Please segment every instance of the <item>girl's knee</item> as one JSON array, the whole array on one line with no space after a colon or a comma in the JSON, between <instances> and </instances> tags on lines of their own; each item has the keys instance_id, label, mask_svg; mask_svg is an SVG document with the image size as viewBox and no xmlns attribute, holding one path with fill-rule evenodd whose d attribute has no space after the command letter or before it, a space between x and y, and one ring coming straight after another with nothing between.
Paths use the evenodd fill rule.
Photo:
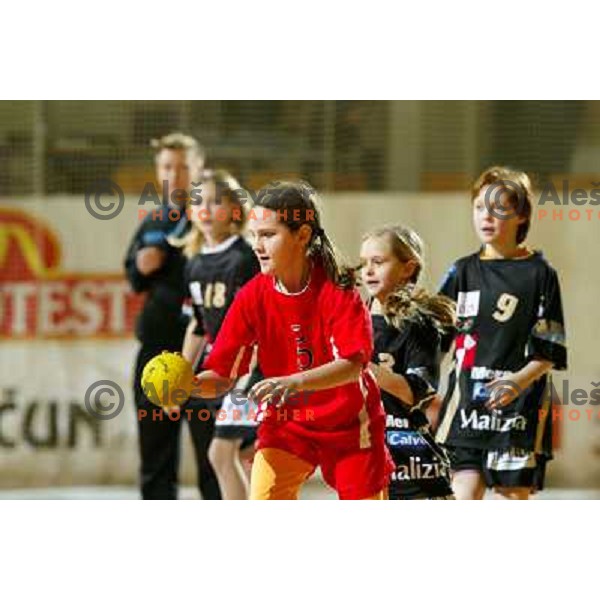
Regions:
<instances>
[{"instance_id":1,"label":"girl's knee","mask_svg":"<svg viewBox=\"0 0 600 600\"><path fill-rule=\"evenodd\" d=\"M495 487L494 491L497 497L501 499L510 500L528 500L531 491L529 488L521 487L523 488L499 487Z\"/></svg>"},{"instance_id":2,"label":"girl's knee","mask_svg":"<svg viewBox=\"0 0 600 600\"><path fill-rule=\"evenodd\" d=\"M486 487L485 482L481 473L475 470L468 470L455 471L452 477L452 489L457 500L480 500L484 498Z\"/></svg>"}]
</instances>

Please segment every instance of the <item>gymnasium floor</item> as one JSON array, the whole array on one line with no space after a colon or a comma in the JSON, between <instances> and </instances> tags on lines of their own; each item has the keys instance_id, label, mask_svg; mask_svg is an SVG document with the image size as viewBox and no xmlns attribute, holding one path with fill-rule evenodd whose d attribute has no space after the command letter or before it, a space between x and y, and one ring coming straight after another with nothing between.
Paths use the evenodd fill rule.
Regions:
<instances>
[{"instance_id":1,"label":"gymnasium floor","mask_svg":"<svg viewBox=\"0 0 600 600\"><path fill-rule=\"evenodd\" d=\"M130 487L99 487L75 487L10 490L0 490L0 499L22 500L50 499L55 500L134 500L139 498L137 489ZM543 500L558 500L567 499L590 500L600 499L600 490L561 489L556 488L546 490L537 495L536 499ZM317 479L307 483L304 487L301 499L335 499L336 495ZM194 487L183 487L180 492L180 500L192 500L199 498L199 493Z\"/></svg>"}]
</instances>

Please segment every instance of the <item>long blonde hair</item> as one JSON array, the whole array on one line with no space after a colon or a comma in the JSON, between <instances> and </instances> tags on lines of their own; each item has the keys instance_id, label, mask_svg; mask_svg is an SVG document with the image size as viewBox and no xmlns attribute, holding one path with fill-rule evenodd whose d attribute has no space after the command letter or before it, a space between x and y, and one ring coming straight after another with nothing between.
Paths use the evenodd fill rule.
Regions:
<instances>
[{"instance_id":1,"label":"long blonde hair","mask_svg":"<svg viewBox=\"0 0 600 600\"><path fill-rule=\"evenodd\" d=\"M418 280L424 266L424 246L421 238L413 229L400 225L388 225L372 230L363 236L363 241L370 239L384 239L389 242L392 252L400 262L414 261L416 266L407 284L396 289L388 298L383 307L384 316L394 327L401 329L407 319L420 320L427 317L440 332L444 332L453 326L455 318L455 303L447 297L437 294L431 294L421 287L417 287Z\"/></svg>"},{"instance_id":2,"label":"long blonde hair","mask_svg":"<svg viewBox=\"0 0 600 600\"><path fill-rule=\"evenodd\" d=\"M245 226L247 219L247 212L246 201L241 201L248 196L238 182L228 171L222 170L205 170L202 175L201 180L201 184L211 182L215 184L217 200L226 196L231 203L239 210L235 213L238 218L231 220L231 225L234 229L236 234L242 232ZM204 237L198 227L192 222L191 230L181 238L175 238L171 237L168 241L172 245L183 249L183 253L188 259L194 256L198 253L204 242ZM192 191L192 199L199 197Z\"/></svg>"}]
</instances>

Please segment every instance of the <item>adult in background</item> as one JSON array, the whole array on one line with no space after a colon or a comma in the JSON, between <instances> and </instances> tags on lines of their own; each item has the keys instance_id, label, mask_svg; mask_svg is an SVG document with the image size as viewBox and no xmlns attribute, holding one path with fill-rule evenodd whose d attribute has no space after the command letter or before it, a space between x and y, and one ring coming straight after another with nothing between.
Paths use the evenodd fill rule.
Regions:
<instances>
[{"instance_id":1,"label":"adult in background","mask_svg":"<svg viewBox=\"0 0 600 600\"><path fill-rule=\"evenodd\" d=\"M186 294L184 276L185 259L180 250L168 243L166 238L183 234L187 228L185 209L193 181L198 181L204 166L205 152L196 139L180 133L172 133L152 142L155 153L156 177L158 181L158 197L165 190L168 195L168 202L162 202L160 207L147 200L144 205L148 212L135 234L127 252L125 260L126 275L134 291L148 293L136 325L136 335L141 344L136 360L133 386L136 409L146 409L147 418L137 418L141 461L141 493L143 499L177 499L181 420L170 420L166 414L153 412L156 407L145 397L140 384L143 368L150 359L163 351L180 351L184 340L188 319L182 312L182 304ZM221 495L216 477L208 459L208 447L213 436L214 420L191 418L189 422L196 457L199 489L204 499L220 499Z\"/></svg>"}]
</instances>

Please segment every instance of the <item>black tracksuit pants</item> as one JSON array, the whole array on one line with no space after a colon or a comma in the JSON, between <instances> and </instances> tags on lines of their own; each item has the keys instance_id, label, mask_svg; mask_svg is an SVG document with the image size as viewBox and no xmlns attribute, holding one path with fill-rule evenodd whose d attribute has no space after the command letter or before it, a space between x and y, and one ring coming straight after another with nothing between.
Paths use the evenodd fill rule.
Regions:
<instances>
[{"instance_id":1,"label":"black tracksuit pants","mask_svg":"<svg viewBox=\"0 0 600 600\"><path fill-rule=\"evenodd\" d=\"M141 377L144 367L149 360L164 350L173 351L181 351L181 344L176 347L155 346L142 344L136 362L134 378L134 394L136 406L136 419L138 427L141 462L141 491L143 499L177 499L178 471L180 455L180 433L183 420L189 423L195 453L197 468L198 485L203 499L221 499L221 494L215 473L208 459L208 448L213 436L215 421L215 410L219 408L218 403L206 403L199 401L192 401L184 405L180 420L171 420L163 410L150 402L141 389ZM145 417L139 418L138 409L144 409L146 413ZM207 418L206 408L210 410L210 418ZM197 415L203 409L202 418ZM195 412L185 414L191 409Z\"/></svg>"}]
</instances>

